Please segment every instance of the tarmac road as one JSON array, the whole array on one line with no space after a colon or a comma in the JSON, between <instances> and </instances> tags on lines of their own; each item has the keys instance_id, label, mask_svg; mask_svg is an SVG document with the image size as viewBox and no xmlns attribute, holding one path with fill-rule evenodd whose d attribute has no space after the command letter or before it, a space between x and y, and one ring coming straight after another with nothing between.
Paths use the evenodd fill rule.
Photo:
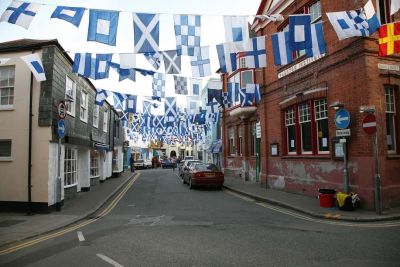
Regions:
<instances>
[{"instance_id":1,"label":"tarmac road","mask_svg":"<svg viewBox=\"0 0 400 267\"><path fill-rule=\"evenodd\" d=\"M78 224L56 232L52 238L42 242L35 242L23 249L0 257L0 266L192 266L400 266L400 227L375 227L371 224L337 223L321 220L314 220L240 196L226 190L190 190L171 169L142 170L139 177L127 187L97 215Z\"/></svg>"}]
</instances>

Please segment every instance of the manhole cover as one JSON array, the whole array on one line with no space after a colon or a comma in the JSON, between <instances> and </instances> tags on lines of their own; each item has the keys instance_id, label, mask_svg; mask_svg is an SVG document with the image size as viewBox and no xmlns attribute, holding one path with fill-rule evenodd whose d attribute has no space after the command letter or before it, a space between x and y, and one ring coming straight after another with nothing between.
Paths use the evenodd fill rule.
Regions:
<instances>
[{"instance_id":1,"label":"manhole cover","mask_svg":"<svg viewBox=\"0 0 400 267\"><path fill-rule=\"evenodd\" d=\"M5 221L0 221L0 227L7 227L18 224L19 223L21 223L25 221L23 220L3 220Z\"/></svg>"}]
</instances>

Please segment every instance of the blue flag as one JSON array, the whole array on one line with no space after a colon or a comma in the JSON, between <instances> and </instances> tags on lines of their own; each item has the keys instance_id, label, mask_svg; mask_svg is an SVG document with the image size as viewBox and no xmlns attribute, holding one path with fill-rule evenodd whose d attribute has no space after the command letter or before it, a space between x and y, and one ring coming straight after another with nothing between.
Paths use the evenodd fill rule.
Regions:
<instances>
[{"instance_id":1,"label":"blue flag","mask_svg":"<svg viewBox=\"0 0 400 267\"><path fill-rule=\"evenodd\" d=\"M311 15L307 14L301 15L289 15L289 46L291 50L299 51L306 49L312 49L311 28Z\"/></svg>"},{"instance_id":2,"label":"blue flag","mask_svg":"<svg viewBox=\"0 0 400 267\"><path fill-rule=\"evenodd\" d=\"M115 11L94 10L90 10L89 17L89 25L87 41L95 41L109 45L114 46L116 45L117 31L118 26L119 12Z\"/></svg>"},{"instance_id":3,"label":"blue flag","mask_svg":"<svg viewBox=\"0 0 400 267\"><path fill-rule=\"evenodd\" d=\"M76 27L79 27L80 24L85 11L85 8L70 7L62 6L58 6L54 11L51 16L51 18L55 18L63 20L68 22L72 24Z\"/></svg>"}]
</instances>

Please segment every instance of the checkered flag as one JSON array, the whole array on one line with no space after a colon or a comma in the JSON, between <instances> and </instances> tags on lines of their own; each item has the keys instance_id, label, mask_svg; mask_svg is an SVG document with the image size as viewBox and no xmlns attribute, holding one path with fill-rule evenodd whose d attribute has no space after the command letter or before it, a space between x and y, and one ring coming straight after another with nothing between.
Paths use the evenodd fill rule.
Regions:
<instances>
[{"instance_id":1,"label":"checkered flag","mask_svg":"<svg viewBox=\"0 0 400 267\"><path fill-rule=\"evenodd\" d=\"M201 17L198 15L174 15L174 25L176 38L177 50L177 55L185 55L192 56L197 55L200 49L201 22Z\"/></svg>"},{"instance_id":2,"label":"checkered flag","mask_svg":"<svg viewBox=\"0 0 400 267\"><path fill-rule=\"evenodd\" d=\"M162 54L158 52L147 52L149 53L144 53L145 58L146 58L151 65L157 70L160 68L162 58L163 58Z\"/></svg>"},{"instance_id":3,"label":"checkered flag","mask_svg":"<svg viewBox=\"0 0 400 267\"><path fill-rule=\"evenodd\" d=\"M229 103L228 92L223 92L223 107L230 107L231 105L230 101Z\"/></svg>"},{"instance_id":4,"label":"checkered flag","mask_svg":"<svg viewBox=\"0 0 400 267\"><path fill-rule=\"evenodd\" d=\"M178 94L184 95L188 95L188 93L187 78L185 77L179 76L175 76L174 74L175 89L175 93Z\"/></svg>"},{"instance_id":5,"label":"checkered flag","mask_svg":"<svg viewBox=\"0 0 400 267\"><path fill-rule=\"evenodd\" d=\"M152 86L153 92L153 96L163 98L165 97L165 85L166 79L165 74L159 73L155 73L153 76L153 81Z\"/></svg>"}]
</instances>

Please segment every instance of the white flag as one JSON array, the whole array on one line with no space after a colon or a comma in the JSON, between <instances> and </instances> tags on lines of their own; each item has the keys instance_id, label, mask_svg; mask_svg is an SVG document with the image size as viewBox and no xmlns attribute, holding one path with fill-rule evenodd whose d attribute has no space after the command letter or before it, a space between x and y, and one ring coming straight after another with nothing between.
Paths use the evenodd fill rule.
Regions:
<instances>
[{"instance_id":1,"label":"white flag","mask_svg":"<svg viewBox=\"0 0 400 267\"><path fill-rule=\"evenodd\" d=\"M119 54L120 64L120 68L123 69L128 69L135 68L136 66L136 54L130 53L121 53L123 54Z\"/></svg>"},{"instance_id":2,"label":"white flag","mask_svg":"<svg viewBox=\"0 0 400 267\"><path fill-rule=\"evenodd\" d=\"M39 54L35 53L34 54L30 54L25 56L21 56L21 59L26 63L28 67L31 71L35 77L38 82L47 80L46 79L46 78L43 66L40 59Z\"/></svg>"}]
</instances>

